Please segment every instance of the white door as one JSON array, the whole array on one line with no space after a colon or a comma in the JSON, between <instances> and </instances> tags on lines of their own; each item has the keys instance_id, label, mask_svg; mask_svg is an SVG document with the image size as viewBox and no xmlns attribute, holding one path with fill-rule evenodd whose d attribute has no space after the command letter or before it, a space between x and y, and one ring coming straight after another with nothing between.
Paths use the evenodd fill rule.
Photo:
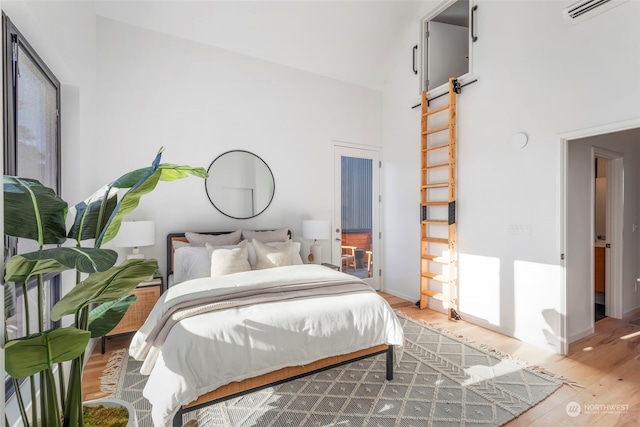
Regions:
<instances>
[{"instance_id":1,"label":"white door","mask_svg":"<svg viewBox=\"0 0 640 427\"><path fill-rule=\"evenodd\" d=\"M380 150L335 144L334 149L334 191L333 248L333 263L341 267L341 271L361 278L377 290L381 288L380 211Z\"/></svg>"}]
</instances>

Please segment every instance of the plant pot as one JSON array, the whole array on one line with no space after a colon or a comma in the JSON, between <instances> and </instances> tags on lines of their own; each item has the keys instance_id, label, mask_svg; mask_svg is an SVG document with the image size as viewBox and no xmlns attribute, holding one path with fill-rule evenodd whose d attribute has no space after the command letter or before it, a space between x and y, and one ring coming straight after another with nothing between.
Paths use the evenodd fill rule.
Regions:
<instances>
[{"instance_id":1,"label":"plant pot","mask_svg":"<svg viewBox=\"0 0 640 427\"><path fill-rule=\"evenodd\" d=\"M126 401L120 399L108 398L103 398L94 400L83 402L83 406L89 407L102 405L106 407L112 407L123 406L128 409L129 417L128 422L126 427L138 427L137 417L135 409L132 404Z\"/></svg>"}]
</instances>

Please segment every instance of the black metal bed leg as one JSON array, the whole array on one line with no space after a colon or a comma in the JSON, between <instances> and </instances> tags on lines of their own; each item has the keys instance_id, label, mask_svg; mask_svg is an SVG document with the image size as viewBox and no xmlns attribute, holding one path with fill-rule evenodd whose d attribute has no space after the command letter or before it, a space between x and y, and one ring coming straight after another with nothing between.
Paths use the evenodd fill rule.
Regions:
<instances>
[{"instance_id":1,"label":"black metal bed leg","mask_svg":"<svg viewBox=\"0 0 640 427\"><path fill-rule=\"evenodd\" d=\"M182 427L183 424L182 421L184 411L183 410L181 406L178 411L175 415L173 419L173 427Z\"/></svg>"},{"instance_id":2,"label":"black metal bed leg","mask_svg":"<svg viewBox=\"0 0 640 427\"><path fill-rule=\"evenodd\" d=\"M387 350L386 353L386 379L389 381L393 380L393 375L394 355L393 353L394 347L393 345L389 345Z\"/></svg>"}]
</instances>

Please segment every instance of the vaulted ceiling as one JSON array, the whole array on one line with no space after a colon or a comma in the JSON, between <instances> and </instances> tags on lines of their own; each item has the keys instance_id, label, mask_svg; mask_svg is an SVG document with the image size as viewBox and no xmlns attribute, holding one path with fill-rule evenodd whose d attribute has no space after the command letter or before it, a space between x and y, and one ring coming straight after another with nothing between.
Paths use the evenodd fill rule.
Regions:
<instances>
[{"instance_id":1,"label":"vaulted ceiling","mask_svg":"<svg viewBox=\"0 0 640 427\"><path fill-rule=\"evenodd\" d=\"M332 78L380 90L386 82L391 64L391 54L398 44L399 37L411 27L418 28L415 22L434 1L405 1L397 0L375 1L356 0L328 1L297 0L291 1L219 1L211 0L189 1L110 1L96 0L96 11L99 16L202 43ZM407 46L407 61L411 60L411 46Z\"/></svg>"}]
</instances>

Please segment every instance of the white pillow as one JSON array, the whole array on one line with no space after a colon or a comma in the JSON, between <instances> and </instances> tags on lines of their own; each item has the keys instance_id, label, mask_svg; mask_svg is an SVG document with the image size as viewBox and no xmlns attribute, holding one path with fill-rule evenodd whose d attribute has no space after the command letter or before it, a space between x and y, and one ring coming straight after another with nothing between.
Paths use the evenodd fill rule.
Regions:
<instances>
[{"instance_id":1,"label":"white pillow","mask_svg":"<svg viewBox=\"0 0 640 427\"><path fill-rule=\"evenodd\" d=\"M236 230L236 231L229 233L217 235L213 235L203 234L192 232L185 232L185 236L191 245L192 246L199 246L204 247L208 243L215 246L219 246L234 245L238 244L241 240L241 230Z\"/></svg>"},{"instance_id":2,"label":"white pillow","mask_svg":"<svg viewBox=\"0 0 640 427\"><path fill-rule=\"evenodd\" d=\"M212 250L206 247L196 246L191 246L187 245L175 249L174 254L174 263L173 284L193 279L204 277L209 277L211 274L211 260ZM231 249L237 247L234 245L228 245L226 246L215 246L219 248Z\"/></svg>"},{"instance_id":3,"label":"white pillow","mask_svg":"<svg viewBox=\"0 0 640 427\"><path fill-rule=\"evenodd\" d=\"M186 247L191 246L190 243L178 240L173 240L172 242L172 246L174 250L178 249L182 247Z\"/></svg>"},{"instance_id":4,"label":"white pillow","mask_svg":"<svg viewBox=\"0 0 640 427\"><path fill-rule=\"evenodd\" d=\"M241 242L236 246L231 248L223 247L215 247L209 244L206 244L206 248L211 251L211 261L210 276L218 276L252 270L248 260L248 251L247 246L248 242L246 240Z\"/></svg>"},{"instance_id":5,"label":"white pillow","mask_svg":"<svg viewBox=\"0 0 640 427\"><path fill-rule=\"evenodd\" d=\"M199 247L185 246L176 249L174 252L174 284L197 278L206 277L210 276L210 256L206 247Z\"/></svg>"},{"instance_id":6,"label":"white pillow","mask_svg":"<svg viewBox=\"0 0 640 427\"><path fill-rule=\"evenodd\" d=\"M291 254L291 248L292 244L291 240L284 242L281 247L273 247L258 240L254 240L253 243L256 253L256 269L265 269L283 266L292 265Z\"/></svg>"},{"instance_id":7,"label":"white pillow","mask_svg":"<svg viewBox=\"0 0 640 427\"><path fill-rule=\"evenodd\" d=\"M303 261L300 254L301 246L301 242L291 241L291 264L294 265L302 265Z\"/></svg>"},{"instance_id":8,"label":"white pillow","mask_svg":"<svg viewBox=\"0 0 640 427\"><path fill-rule=\"evenodd\" d=\"M291 265L302 265L303 263L300 253L301 244L302 243L290 240L286 242L274 242L266 243L267 246L278 248L282 248L284 246L289 242L291 242L290 246L291 248ZM252 269L256 269L257 259L256 251L253 245L253 242L249 242L248 246L248 250L249 262L252 268Z\"/></svg>"},{"instance_id":9,"label":"white pillow","mask_svg":"<svg viewBox=\"0 0 640 427\"><path fill-rule=\"evenodd\" d=\"M288 229L286 228L281 228L283 229L264 231L242 230L242 239L250 242L254 239L258 240L264 243L277 242L284 242L289 240Z\"/></svg>"}]
</instances>

